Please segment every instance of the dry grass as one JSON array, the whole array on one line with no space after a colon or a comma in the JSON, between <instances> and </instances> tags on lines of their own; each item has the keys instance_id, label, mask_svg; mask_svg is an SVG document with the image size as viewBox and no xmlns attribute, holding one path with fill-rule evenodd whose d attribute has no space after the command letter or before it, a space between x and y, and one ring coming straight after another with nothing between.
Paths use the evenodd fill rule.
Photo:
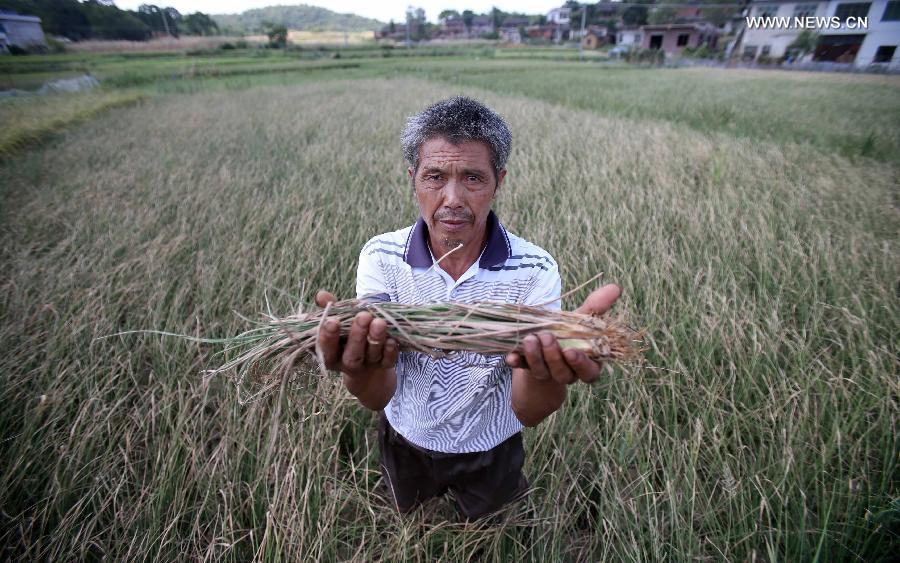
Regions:
<instances>
[{"instance_id":1,"label":"dry grass","mask_svg":"<svg viewBox=\"0 0 900 563\"><path fill-rule=\"evenodd\" d=\"M896 516L898 354L897 166L893 163L846 159L805 146L697 132L681 125L598 115L527 98L398 78L169 96L105 114L41 151L27 151L0 168L2 243L0 392L2 541L9 559L384 560L757 560L885 560L898 541L889 519ZM561 266L564 290L602 270L625 290L618 307L638 316L634 323L649 329L649 369L626 368L592 386L573 387L564 409L526 436L526 472L534 487L529 500L492 529L475 529L448 521L443 503L403 517L391 510L378 474L373 415L359 407L334 378L311 378L304 394L284 387L269 399L241 408L229 385L197 376L210 362L208 346L151 336L125 341L92 339L122 330L151 327L195 335L233 334L243 327L232 311L258 311L267 292L278 311L320 286L351 297L358 249L372 235L411 224L418 213L399 154L398 135L405 115L459 90L479 96L509 119L515 136L514 152L496 210L509 229L549 249ZM577 305L586 289L564 305Z\"/></svg>"},{"instance_id":2,"label":"dry grass","mask_svg":"<svg viewBox=\"0 0 900 563\"><path fill-rule=\"evenodd\" d=\"M289 30L288 35L288 40L290 44L305 45L360 45L374 42L374 32L370 31L347 32L329 31L319 31ZM269 41L267 35L249 35L244 38L249 41L264 43Z\"/></svg>"},{"instance_id":3,"label":"dry grass","mask_svg":"<svg viewBox=\"0 0 900 563\"><path fill-rule=\"evenodd\" d=\"M347 43L355 45L373 42L375 38L372 31L347 32L321 31L312 31L290 30L288 35L288 39L291 43L304 45L305 44L343 44Z\"/></svg>"},{"instance_id":4,"label":"dry grass","mask_svg":"<svg viewBox=\"0 0 900 563\"><path fill-rule=\"evenodd\" d=\"M146 41L100 40L88 40L69 43L65 45L66 51L74 53L103 53L126 52L153 52L182 51L198 49L214 49L227 42L232 42L242 39L241 37L215 36L204 37L196 36L186 36L178 38L157 38ZM248 41L253 40L246 37Z\"/></svg>"}]
</instances>

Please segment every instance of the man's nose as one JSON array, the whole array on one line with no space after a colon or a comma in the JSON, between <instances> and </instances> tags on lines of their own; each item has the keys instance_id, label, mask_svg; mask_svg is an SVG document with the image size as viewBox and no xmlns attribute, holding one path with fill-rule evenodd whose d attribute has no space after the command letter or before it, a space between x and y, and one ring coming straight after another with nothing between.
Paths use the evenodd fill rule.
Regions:
<instances>
[{"instance_id":1,"label":"man's nose","mask_svg":"<svg viewBox=\"0 0 900 563\"><path fill-rule=\"evenodd\" d=\"M443 199L443 207L458 208L464 206L464 186L456 179L451 177L443 187L442 191Z\"/></svg>"}]
</instances>

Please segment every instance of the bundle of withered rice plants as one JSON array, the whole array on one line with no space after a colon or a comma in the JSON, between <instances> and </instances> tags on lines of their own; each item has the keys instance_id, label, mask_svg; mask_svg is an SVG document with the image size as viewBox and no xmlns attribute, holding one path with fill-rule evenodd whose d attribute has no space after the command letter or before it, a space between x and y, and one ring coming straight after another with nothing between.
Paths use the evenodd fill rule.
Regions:
<instances>
[{"instance_id":1,"label":"bundle of withered rice plants","mask_svg":"<svg viewBox=\"0 0 900 563\"><path fill-rule=\"evenodd\" d=\"M536 306L491 302L462 303L444 302L408 304L350 299L329 303L325 308L278 317L267 313L261 321L246 320L257 326L236 336L224 338L204 338L158 331L133 331L177 336L198 342L225 345L217 355L235 356L216 369L206 370L206 374L232 374L239 388L246 382L264 383L264 389L252 396L278 386L299 363L318 360L317 343L319 331L326 318L338 320L342 339L348 337L355 316L363 310L386 322L388 336L396 340L401 351L418 351L437 358L464 351L487 355L503 355L523 352L523 339L528 335L546 331L554 335L563 349L578 349L598 363L624 363L636 359L642 352L640 334L618 318L595 316L572 312L550 310Z\"/></svg>"}]
</instances>

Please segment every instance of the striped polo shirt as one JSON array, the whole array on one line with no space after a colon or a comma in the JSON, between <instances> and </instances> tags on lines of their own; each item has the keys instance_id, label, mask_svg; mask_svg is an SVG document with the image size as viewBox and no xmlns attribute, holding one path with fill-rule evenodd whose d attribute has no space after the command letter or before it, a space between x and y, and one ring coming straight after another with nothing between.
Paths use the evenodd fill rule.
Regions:
<instances>
[{"instance_id":1,"label":"striped polo shirt","mask_svg":"<svg viewBox=\"0 0 900 563\"><path fill-rule=\"evenodd\" d=\"M487 223L487 241L480 258L456 281L437 264L429 248L427 223L421 218L410 227L376 236L365 244L360 255L356 287L357 297L411 304L445 301L469 302L488 301L540 305L559 310L561 285L557 263L545 250L507 231L491 210ZM398 356L396 392L385 407L385 415L394 429L412 444L434 451L456 453L487 451L523 429L511 407L511 370L502 356L488 356L462 351L439 360L417 351L403 351Z\"/></svg>"}]
</instances>

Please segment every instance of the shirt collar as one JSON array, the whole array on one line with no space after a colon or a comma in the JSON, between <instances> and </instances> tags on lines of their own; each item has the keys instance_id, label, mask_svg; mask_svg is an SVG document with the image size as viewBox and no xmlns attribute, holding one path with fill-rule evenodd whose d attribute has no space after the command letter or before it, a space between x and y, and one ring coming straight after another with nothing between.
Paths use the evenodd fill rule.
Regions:
<instances>
[{"instance_id":1,"label":"shirt collar","mask_svg":"<svg viewBox=\"0 0 900 563\"><path fill-rule=\"evenodd\" d=\"M490 210L487 220L487 244L478 262L480 268L489 268L501 264L509 259L511 255L511 250L509 240L505 230L493 210ZM412 228L408 237L404 254L404 261L413 267L431 267L434 262L428 246L428 228L423 218L421 216Z\"/></svg>"}]
</instances>

